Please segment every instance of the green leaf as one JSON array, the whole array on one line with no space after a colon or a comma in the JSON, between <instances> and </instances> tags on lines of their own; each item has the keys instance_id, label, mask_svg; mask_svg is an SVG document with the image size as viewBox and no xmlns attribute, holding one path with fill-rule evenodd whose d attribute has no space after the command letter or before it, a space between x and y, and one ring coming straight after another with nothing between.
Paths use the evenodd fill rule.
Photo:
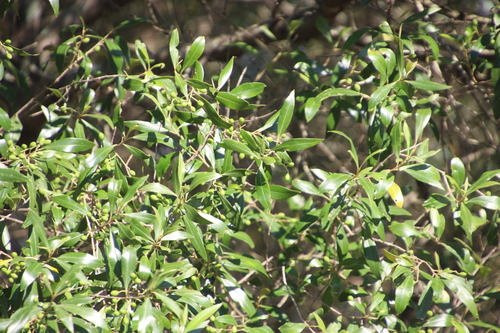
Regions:
<instances>
[{"instance_id":1,"label":"green leaf","mask_svg":"<svg viewBox=\"0 0 500 333\"><path fill-rule=\"evenodd\" d=\"M363 248L365 256L366 261L372 272L377 278L380 278L381 270L381 266L378 251L375 242L371 239L365 239L363 242Z\"/></svg>"},{"instance_id":2,"label":"green leaf","mask_svg":"<svg viewBox=\"0 0 500 333\"><path fill-rule=\"evenodd\" d=\"M171 196L177 196L174 192L164 185L157 183L149 183L140 188L140 191L148 192L157 193L163 194Z\"/></svg>"},{"instance_id":3,"label":"green leaf","mask_svg":"<svg viewBox=\"0 0 500 333\"><path fill-rule=\"evenodd\" d=\"M23 291L34 282L39 275L42 270L43 264L40 262L29 262L29 265L26 266L26 270L23 273L20 284L20 290Z\"/></svg>"},{"instance_id":4,"label":"green leaf","mask_svg":"<svg viewBox=\"0 0 500 333\"><path fill-rule=\"evenodd\" d=\"M53 308L56 316L70 332L74 332L74 325L73 316L68 312L61 306L57 304L53 304Z\"/></svg>"},{"instance_id":5,"label":"green leaf","mask_svg":"<svg viewBox=\"0 0 500 333\"><path fill-rule=\"evenodd\" d=\"M421 232L418 231L413 224L412 221L406 221L405 223L393 222L389 225L389 229L397 236L405 238L406 237L417 237L421 236Z\"/></svg>"},{"instance_id":6,"label":"green leaf","mask_svg":"<svg viewBox=\"0 0 500 333\"><path fill-rule=\"evenodd\" d=\"M154 329L157 325L157 321L153 314L153 308L151 302L149 298L145 298L144 302L139 306L135 312L133 319L137 326L137 332L141 333L145 333L149 332L154 331Z\"/></svg>"},{"instance_id":7,"label":"green leaf","mask_svg":"<svg viewBox=\"0 0 500 333\"><path fill-rule=\"evenodd\" d=\"M78 305L69 304L66 302L61 302L61 306L63 306L65 310L73 314L73 315L77 315L81 317L87 321L104 330L110 329L106 323L102 314L91 308L85 307Z\"/></svg>"},{"instance_id":8,"label":"green leaf","mask_svg":"<svg viewBox=\"0 0 500 333\"><path fill-rule=\"evenodd\" d=\"M380 103L383 99L387 97L390 92L395 84L395 82L388 84L380 87L375 90L370 97L370 99L368 105L368 109L371 110Z\"/></svg>"},{"instance_id":9,"label":"green leaf","mask_svg":"<svg viewBox=\"0 0 500 333\"><path fill-rule=\"evenodd\" d=\"M226 84L230 77L232 72L234 61L234 57L232 57L225 66L221 72L219 76L217 90L219 90Z\"/></svg>"},{"instance_id":10,"label":"green leaf","mask_svg":"<svg viewBox=\"0 0 500 333\"><path fill-rule=\"evenodd\" d=\"M440 314L429 319L424 325L424 327L448 327L453 326L451 322L454 317L452 315L448 314Z\"/></svg>"},{"instance_id":11,"label":"green leaf","mask_svg":"<svg viewBox=\"0 0 500 333\"><path fill-rule=\"evenodd\" d=\"M464 278L451 274L447 274L443 280L443 281L448 288L453 291L462 302L469 310L476 319L479 318L477 306L475 302L471 287Z\"/></svg>"},{"instance_id":12,"label":"green leaf","mask_svg":"<svg viewBox=\"0 0 500 333\"><path fill-rule=\"evenodd\" d=\"M462 161L457 157L456 157L451 160L450 166L451 164L451 170L452 178L455 180L459 187L462 187L464 183L466 174L465 167Z\"/></svg>"},{"instance_id":13,"label":"green leaf","mask_svg":"<svg viewBox=\"0 0 500 333\"><path fill-rule=\"evenodd\" d=\"M440 239L445 229L445 223L446 225L445 217L441 214L439 213L438 209L434 208L431 208L429 212L430 218L431 223L434 229L435 236L439 239Z\"/></svg>"},{"instance_id":14,"label":"green leaf","mask_svg":"<svg viewBox=\"0 0 500 333\"><path fill-rule=\"evenodd\" d=\"M196 315L196 316L191 319L186 327L185 332L189 333L189 332L193 331L197 332L201 329L202 329L207 326L208 321L207 319L211 316L220 308L222 304L217 304L203 310Z\"/></svg>"},{"instance_id":15,"label":"green leaf","mask_svg":"<svg viewBox=\"0 0 500 333\"><path fill-rule=\"evenodd\" d=\"M406 80L403 82L406 82L419 89L431 91L442 90L451 88L451 86L446 85L442 84L432 81L420 81Z\"/></svg>"},{"instance_id":16,"label":"green leaf","mask_svg":"<svg viewBox=\"0 0 500 333\"><path fill-rule=\"evenodd\" d=\"M194 223L191 219L186 216L183 216L183 220L186 228L186 231L193 237L191 241L192 241L193 246L197 253L201 256L203 260L208 261L208 256L205 248L205 244L203 240L201 231L198 226L194 224Z\"/></svg>"},{"instance_id":17,"label":"green leaf","mask_svg":"<svg viewBox=\"0 0 500 333\"><path fill-rule=\"evenodd\" d=\"M265 209L269 211L271 208L272 203L271 198L271 192L269 184L269 180L267 178L261 165L258 171L256 179L256 190L254 195L259 201Z\"/></svg>"},{"instance_id":18,"label":"green leaf","mask_svg":"<svg viewBox=\"0 0 500 333\"><path fill-rule=\"evenodd\" d=\"M349 151L357 168L359 169L359 159L357 153L356 148L351 138L344 133L340 131L331 131L329 132L334 133L342 136L348 140L350 144L351 149Z\"/></svg>"},{"instance_id":19,"label":"green leaf","mask_svg":"<svg viewBox=\"0 0 500 333\"><path fill-rule=\"evenodd\" d=\"M277 145L271 150L275 151L297 151L306 149L316 145L323 141L323 139L309 138L293 138L295 139L290 139L282 143Z\"/></svg>"},{"instance_id":20,"label":"green leaf","mask_svg":"<svg viewBox=\"0 0 500 333\"><path fill-rule=\"evenodd\" d=\"M498 333L500 333L500 327L498 326L492 325L492 324L481 321L468 321L467 324L470 325L475 326L492 329L496 331Z\"/></svg>"},{"instance_id":21,"label":"green leaf","mask_svg":"<svg viewBox=\"0 0 500 333\"><path fill-rule=\"evenodd\" d=\"M165 133L169 132L159 123L155 124L147 121L137 120L130 120L128 121L124 121L123 123L125 126L138 131L145 132L152 132Z\"/></svg>"},{"instance_id":22,"label":"green leaf","mask_svg":"<svg viewBox=\"0 0 500 333\"><path fill-rule=\"evenodd\" d=\"M191 46L184 60L183 66L182 67L182 71L192 66L200 57L203 53L205 45L205 38L202 36L198 36L195 40Z\"/></svg>"},{"instance_id":23,"label":"green leaf","mask_svg":"<svg viewBox=\"0 0 500 333\"><path fill-rule=\"evenodd\" d=\"M11 183L16 182L25 182L29 179L18 171L13 169L8 169L0 168L0 182L7 182Z\"/></svg>"},{"instance_id":24,"label":"green leaf","mask_svg":"<svg viewBox=\"0 0 500 333\"><path fill-rule=\"evenodd\" d=\"M303 323L294 323L288 322L290 323L286 323L278 328L281 333L299 333L303 331L307 326L307 324Z\"/></svg>"},{"instance_id":25,"label":"green leaf","mask_svg":"<svg viewBox=\"0 0 500 333\"><path fill-rule=\"evenodd\" d=\"M138 190L144 183L147 180L148 176L143 176L135 181L128 189L124 196L123 197L121 203L120 202L121 207L123 207L131 200L136 196L138 195Z\"/></svg>"},{"instance_id":26,"label":"green leaf","mask_svg":"<svg viewBox=\"0 0 500 333\"><path fill-rule=\"evenodd\" d=\"M287 199L300 193L299 191L292 190L279 185L274 185L273 183L270 187L271 198L276 200Z\"/></svg>"},{"instance_id":27,"label":"green leaf","mask_svg":"<svg viewBox=\"0 0 500 333\"><path fill-rule=\"evenodd\" d=\"M320 93L319 95L315 97L316 101L320 103L324 100L332 97L343 96L358 96L362 95L358 92L354 90L343 88L329 88Z\"/></svg>"},{"instance_id":28,"label":"green leaf","mask_svg":"<svg viewBox=\"0 0 500 333\"><path fill-rule=\"evenodd\" d=\"M199 100L200 99L204 105L204 109L207 113L208 117L212 122L215 126L221 127L227 129L228 129L233 125L228 122L224 121L219 115L212 105L204 98L202 96L198 96Z\"/></svg>"},{"instance_id":29,"label":"green leaf","mask_svg":"<svg viewBox=\"0 0 500 333\"><path fill-rule=\"evenodd\" d=\"M308 194L310 194L320 196L325 198L327 197L323 195L323 193L318 190L313 184L307 181L301 180L294 180L292 183L293 186L299 190Z\"/></svg>"},{"instance_id":30,"label":"green leaf","mask_svg":"<svg viewBox=\"0 0 500 333\"><path fill-rule=\"evenodd\" d=\"M233 150L246 155L251 156L258 157L258 155L254 152L246 145L238 141L230 139L224 139L219 145L224 148Z\"/></svg>"},{"instance_id":31,"label":"green leaf","mask_svg":"<svg viewBox=\"0 0 500 333\"><path fill-rule=\"evenodd\" d=\"M123 287L128 288L131 281L131 273L135 273L135 269L138 261L137 254L137 247L127 246L122 250L121 265L121 276L123 283Z\"/></svg>"},{"instance_id":32,"label":"green leaf","mask_svg":"<svg viewBox=\"0 0 500 333\"><path fill-rule=\"evenodd\" d=\"M76 252L68 252L70 253L65 253L59 256L58 259L64 262L70 263L94 269L100 268L104 266L104 263L99 259L92 255L88 253Z\"/></svg>"},{"instance_id":33,"label":"green leaf","mask_svg":"<svg viewBox=\"0 0 500 333\"><path fill-rule=\"evenodd\" d=\"M83 93L80 102L80 111L81 113L85 112L94 98L95 96L95 92L93 89L87 88Z\"/></svg>"},{"instance_id":34,"label":"green leaf","mask_svg":"<svg viewBox=\"0 0 500 333\"><path fill-rule=\"evenodd\" d=\"M176 161L174 164L172 172L172 179L174 194L175 192L177 196L181 194L182 183L183 185L185 174L185 166L183 156L180 154L178 154Z\"/></svg>"},{"instance_id":35,"label":"green leaf","mask_svg":"<svg viewBox=\"0 0 500 333\"><path fill-rule=\"evenodd\" d=\"M179 44L179 34L177 29L173 29L171 33L169 44L169 51L174 70L176 70L179 62L179 55L177 47Z\"/></svg>"},{"instance_id":36,"label":"green leaf","mask_svg":"<svg viewBox=\"0 0 500 333\"><path fill-rule=\"evenodd\" d=\"M24 325L36 317L42 310L42 308L36 305L29 306L23 307L14 312L10 319L10 324L6 332L9 333L20 333L23 329Z\"/></svg>"},{"instance_id":37,"label":"green leaf","mask_svg":"<svg viewBox=\"0 0 500 333\"><path fill-rule=\"evenodd\" d=\"M251 104L245 100L229 92L224 92L222 91L217 93L215 97L216 100L221 103L225 106L231 109L236 110L241 110L254 108L257 106L253 104Z\"/></svg>"},{"instance_id":38,"label":"green leaf","mask_svg":"<svg viewBox=\"0 0 500 333\"><path fill-rule=\"evenodd\" d=\"M0 107L0 127L4 129L6 131L10 131L11 127L11 121L9 115L4 109ZM2 66L4 64L0 62L0 66ZM0 80L1 82L1 78Z\"/></svg>"},{"instance_id":39,"label":"green leaf","mask_svg":"<svg viewBox=\"0 0 500 333\"><path fill-rule=\"evenodd\" d=\"M431 117L432 112L430 108L426 108L424 109L418 109L415 113L415 139L416 143L420 138L421 135L423 131L427 125Z\"/></svg>"},{"instance_id":40,"label":"green leaf","mask_svg":"<svg viewBox=\"0 0 500 333\"><path fill-rule=\"evenodd\" d=\"M84 164L85 167L90 169L98 165L102 162L107 158L108 158L111 153L114 149L114 144L113 146L103 147L96 149L93 153L85 159Z\"/></svg>"},{"instance_id":41,"label":"green leaf","mask_svg":"<svg viewBox=\"0 0 500 333\"><path fill-rule=\"evenodd\" d=\"M59 10L59 0L49 0L50 6L51 4L52 9L54 12L55 16L58 16Z\"/></svg>"},{"instance_id":42,"label":"green leaf","mask_svg":"<svg viewBox=\"0 0 500 333\"><path fill-rule=\"evenodd\" d=\"M356 31L349 35L348 39L346 41L343 46L343 50L347 50L348 49L358 41L366 32L371 31L371 29L369 28L363 28Z\"/></svg>"},{"instance_id":43,"label":"green leaf","mask_svg":"<svg viewBox=\"0 0 500 333\"><path fill-rule=\"evenodd\" d=\"M417 21L425 17L426 16L431 15L441 10L441 8L439 7L429 7L431 8L426 8L410 16L403 21L402 24L405 24Z\"/></svg>"},{"instance_id":44,"label":"green leaf","mask_svg":"<svg viewBox=\"0 0 500 333\"><path fill-rule=\"evenodd\" d=\"M487 186L492 186L488 182L490 179L496 176L500 175L500 170L491 170L493 171L488 171L483 173L479 178L479 179L472 184L467 190L467 196L473 193L477 190L483 188Z\"/></svg>"},{"instance_id":45,"label":"green leaf","mask_svg":"<svg viewBox=\"0 0 500 333\"><path fill-rule=\"evenodd\" d=\"M110 66L112 70L115 74L121 74L123 73L123 69L124 61L125 57L119 45L114 41L108 39L104 39L108 51L107 53Z\"/></svg>"},{"instance_id":46,"label":"green leaf","mask_svg":"<svg viewBox=\"0 0 500 333\"><path fill-rule=\"evenodd\" d=\"M228 292L231 299L240 305L242 309L246 312L249 317L252 317L256 312L256 310L246 293L237 283L232 276L231 276L226 272L224 272L225 277L219 277L220 281Z\"/></svg>"},{"instance_id":47,"label":"green leaf","mask_svg":"<svg viewBox=\"0 0 500 333\"><path fill-rule=\"evenodd\" d=\"M374 50L370 49L369 51L368 49L368 57L371 61L377 71L380 73L381 77L381 85L385 84L387 81L387 65L384 57L379 50Z\"/></svg>"},{"instance_id":48,"label":"green leaf","mask_svg":"<svg viewBox=\"0 0 500 333\"><path fill-rule=\"evenodd\" d=\"M191 191L201 184L205 184L217 179L221 177L221 175L217 173L213 172L199 172L197 173L196 173L191 183L190 187L190 191Z\"/></svg>"},{"instance_id":49,"label":"green leaf","mask_svg":"<svg viewBox=\"0 0 500 333\"><path fill-rule=\"evenodd\" d=\"M424 319L427 316L427 312L431 307L433 303L433 290L432 286L433 282L429 281L426 286L420 297L416 313L416 317L420 319Z\"/></svg>"},{"instance_id":50,"label":"green leaf","mask_svg":"<svg viewBox=\"0 0 500 333\"><path fill-rule=\"evenodd\" d=\"M294 113L295 103L295 91L293 90L288 96L285 100L282 107L278 112L279 116L278 120L278 124L277 135L280 136L285 132L289 125L292 119Z\"/></svg>"},{"instance_id":51,"label":"green leaf","mask_svg":"<svg viewBox=\"0 0 500 333\"><path fill-rule=\"evenodd\" d=\"M258 82L248 82L240 85L231 90L231 94L232 94L240 98L245 99L251 98L261 94L266 86L264 83Z\"/></svg>"},{"instance_id":52,"label":"green leaf","mask_svg":"<svg viewBox=\"0 0 500 333\"><path fill-rule=\"evenodd\" d=\"M435 167L431 165L427 164L413 164L415 165L405 166L401 167L400 171L401 170L406 172L416 179L422 182L436 187L442 190L444 190L441 184L441 177L439 173Z\"/></svg>"},{"instance_id":53,"label":"green leaf","mask_svg":"<svg viewBox=\"0 0 500 333\"><path fill-rule=\"evenodd\" d=\"M71 211L77 212L83 215L86 215L88 211L87 207L85 207L81 205L66 195L56 195L51 198L54 202L65 208L69 209L71 213Z\"/></svg>"},{"instance_id":54,"label":"green leaf","mask_svg":"<svg viewBox=\"0 0 500 333\"><path fill-rule=\"evenodd\" d=\"M59 151L68 153L72 153L85 151L91 149L95 146L95 143L89 141L84 139L74 138L66 138L59 140L55 141L41 148L41 150L48 150Z\"/></svg>"},{"instance_id":55,"label":"green leaf","mask_svg":"<svg viewBox=\"0 0 500 333\"><path fill-rule=\"evenodd\" d=\"M413 294L413 289L415 282L412 274L409 274L400 285L396 287L395 298L395 309L397 314L401 314L408 306L410 301Z\"/></svg>"},{"instance_id":56,"label":"green leaf","mask_svg":"<svg viewBox=\"0 0 500 333\"><path fill-rule=\"evenodd\" d=\"M318 99L310 97L312 98L308 98L305 104L304 110L304 114L306 119L306 122L310 122L314 117L319 109L319 108L322 104L316 100Z\"/></svg>"},{"instance_id":57,"label":"green leaf","mask_svg":"<svg viewBox=\"0 0 500 333\"><path fill-rule=\"evenodd\" d=\"M469 199L467 202L471 204L475 204L491 210L496 210L500 209L500 197L496 196L479 196Z\"/></svg>"}]
</instances>

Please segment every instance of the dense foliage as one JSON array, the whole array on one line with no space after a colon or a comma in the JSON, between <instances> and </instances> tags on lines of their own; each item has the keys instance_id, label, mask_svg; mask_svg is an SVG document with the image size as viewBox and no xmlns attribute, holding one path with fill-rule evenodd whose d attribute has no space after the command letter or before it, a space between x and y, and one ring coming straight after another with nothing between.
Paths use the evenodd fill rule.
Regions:
<instances>
[{"instance_id":1,"label":"dense foliage","mask_svg":"<svg viewBox=\"0 0 500 333\"><path fill-rule=\"evenodd\" d=\"M281 98L261 81L244 80L244 74L237 71L233 57L208 77L202 61L207 39L198 36L185 51L181 46L179 30L169 31L168 63L156 62L144 41L127 42L120 32L150 21L143 18L128 19L103 36L82 24L69 26L60 32L66 39L52 48L44 70L57 72L52 83L22 107L9 111L16 103L15 91L30 94L26 77L15 58L41 57L15 47L15 41L1 40L0 78L18 86L4 85L0 94L9 102L0 109L0 156L1 251L0 330L10 332L238 332L436 332L443 330L462 332L500 331L496 317L498 293L498 211L500 207L498 168L470 170L467 164L448 147L438 148L445 134L442 125L460 94L460 84L435 76L437 63L449 64L457 61L440 39L454 40L467 60L467 69L486 75L485 89L494 103L487 111L493 125L498 117L499 15L492 15L491 24L480 26L477 20L468 22L463 35L437 34L438 28L428 19L440 10L438 6L403 15L398 22L385 22L374 28L346 29L335 42L325 21L318 18L317 27L342 55L334 63L320 62L298 48L283 52L294 71L269 65L268 72L298 84ZM34 142L22 142L23 114L34 105L47 122ZM325 150L346 160L334 171L306 157ZM261 104L264 94L280 100L274 111ZM247 52L260 53L255 47L246 44ZM15 231L25 232L26 240L15 236ZM58 0L49 2L57 15ZM355 131L343 126L348 118ZM482 55L491 49L494 59ZM140 106L146 112L133 113Z\"/></svg>"}]
</instances>

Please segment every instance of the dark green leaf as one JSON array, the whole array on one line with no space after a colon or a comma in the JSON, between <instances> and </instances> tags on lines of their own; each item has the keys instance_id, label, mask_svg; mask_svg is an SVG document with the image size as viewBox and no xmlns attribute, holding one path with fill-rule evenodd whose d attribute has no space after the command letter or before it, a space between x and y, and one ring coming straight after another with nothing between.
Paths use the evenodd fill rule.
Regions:
<instances>
[{"instance_id":1,"label":"dark green leaf","mask_svg":"<svg viewBox=\"0 0 500 333\"><path fill-rule=\"evenodd\" d=\"M365 239L363 242L363 248L365 256L366 261L368 265L371 269L373 274L378 278L380 278L381 270L381 266L378 251L375 242L371 239Z\"/></svg>"},{"instance_id":2,"label":"dark green leaf","mask_svg":"<svg viewBox=\"0 0 500 333\"><path fill-rule=\"evenodd\" d=\"M228 122L224 121L219 115L212 105L204 98L200 96L198 98L201 100L204 105L204 108L207 113L208 117L212 122L215 126L221 127L227 129L228 129L233 125Z\"/></svg>"},{"instance_id":3,"label":"dark green leaf","mask_svg":"<svg viewBox=\"0 0 500 333\"><path fill-rule=\"evenodd\" d=\"M269 184L269 180L267 178L261 165L258 171L256 179L256 190L254 194L255 196L266 210L270 210L272 205L271 198L271 192Z\"/></svg>"},{"instance_id":4,"label":"dark green leaf","mask_svg":"<svg viewBox=\"0 0 500 333\"><path fill-rule=\"evenodd\" d=\"M397 314L402 313L408 306L410 301L413 294L413 289L415 282L412 274L409 274L400 285L396 287L395 298L395 309Z\"/></svg>"},{"instance_id":5,"label":"dark green leaf","mask_svg":"<svg viewBox=\"0 0 500 333\"><path fill-rule=\"evenodd\" d=\"M363 28L356 31L349 35L348 39L346 41L343 46L343 50L349 49L352 45L353 45L367 32L371 30L370 28Z\"/></svg>"}]
</instances>

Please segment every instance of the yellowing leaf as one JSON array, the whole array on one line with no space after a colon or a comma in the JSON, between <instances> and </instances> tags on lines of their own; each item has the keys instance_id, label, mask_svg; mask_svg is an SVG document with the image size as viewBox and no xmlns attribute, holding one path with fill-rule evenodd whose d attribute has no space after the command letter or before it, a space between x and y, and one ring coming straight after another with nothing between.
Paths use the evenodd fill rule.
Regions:
<instances>
[{"instance_id":1,"label":"yellowing leaf","mask_svg":"<svg viewBox=\"0 0 500 333\"><path fill-rule=\"evenodd\" d=\"M397 207L402 208L402 207L404 203L404 198L400 187L396 183L392 183L388 190L387 190L392 200L393 200Z\"/></svg>"}]
</instances>

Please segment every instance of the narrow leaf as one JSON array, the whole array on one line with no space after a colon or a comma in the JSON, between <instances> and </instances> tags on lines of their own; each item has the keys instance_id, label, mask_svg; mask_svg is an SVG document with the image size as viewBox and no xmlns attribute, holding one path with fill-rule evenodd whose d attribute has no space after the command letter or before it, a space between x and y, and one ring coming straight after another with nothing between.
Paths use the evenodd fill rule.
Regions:
<instances>
[{"instance_id":1,"label":"narrow leaf","mask_svg":"<svg viewBox=\"0 0 500 333\"><path fill-rule=\"evenodd\" d=\"M48 150L59 151L68 153L72 153L85 151L93 148L95 145L94 143L84 139L74 138L67 138L58 140L43 147L41 150Z\"/></svg>"},{"instance_id":2,"label":"narrow leaf","mask_svg":"<svg viewBox=\"0 0 500 333\"><path fill-rule=\"evenodd\" d=\"M280 136L285 132L289 125L292 119L294 111L295 103L295 91L292 91L287 98L286 98L282 107L278 112L279 114L277 135Z\"/></svg>"},{"instance_id":3,"label":"narrow leaf","mask_svg":"<svg viewBox=\"0 0 500 333\"><path fill-rule=\"evenodd\" d=\"M197 37L195 41L194 41L185 57L184 62L182 67L182 71L183 71L191 66L199 59L202 54L204 50L205 44L205 38L202 36L198 37Z\"/></svg>"},{"instance_id":4,"label":"narrow leaf","mask_svg":"<svg viewBox=\"0 0 500 333\"><path fill-rule=\"evenodd\" d=\"M271 150L276 151L297 151L306 149L316 145L323 141L323 139L309 138L297 138L295 139L290 139L276 146Z\"/></svg>"},{"instance_id":5,"label":"narrow leaf","mask_svg":"<svg viewBox=\"0 0 500 333\"><path fill-rule=\"evenodd\" d=\"M406 80L404 81L408 83L419 89L431 91L442 90L451 88L451 86L442 84L432 81L420 81Z\"/></svg>"}]
</instances>

